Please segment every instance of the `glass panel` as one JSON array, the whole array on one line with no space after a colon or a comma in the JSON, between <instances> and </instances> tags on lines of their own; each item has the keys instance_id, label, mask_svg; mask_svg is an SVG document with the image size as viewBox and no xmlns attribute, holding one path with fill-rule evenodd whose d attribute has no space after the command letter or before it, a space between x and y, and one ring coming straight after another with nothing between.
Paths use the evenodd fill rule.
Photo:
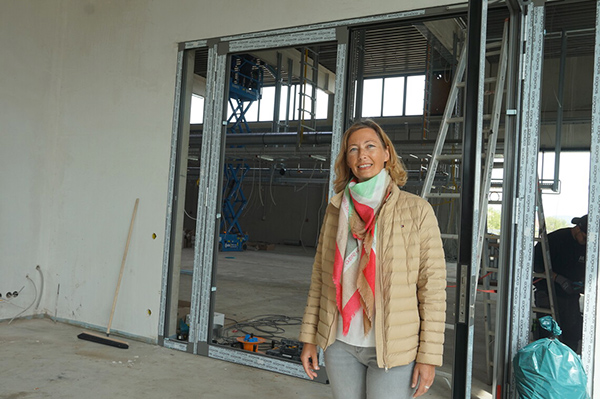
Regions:
<instances>
[{"instance_id":1,"label":"glass panel","mask_svg":"<svg viewBox=\"0 0 600 399\"><path fill-rule=\"evenodd\" d=\"M269 142L228 131L225 141L220 210L222 216L218 231L219 249L214 267L216 291L214 296L215 326L213 330L213 343L241 349L246 333L266 340L258 345L257 350L276 357L298 360L299 349L297 341L301 320L306 302L319 231L327 201L330 145L326 139L308 141L306 137L301 146L297 146L297 137L289 134L269 137ZM260 102L260 120L272 120L274 108L279 107L281 123L285 122L286 111L298 113L301 102L299 90L301 84L294 84L288 110L287 101L288 86L283 84L280 103L275 102L275 86L262 87L262 98ZM298 80L299 61L290 72L286 61L281 71L277 71L277 50L261 51L260 58L247 54L240 56L268 70L276 76L265 73L263 84L274 84L271 80L287 82L288 73ZM243 133L268 132L272 128L264 123L254 123L246 112L247 126L243 126ZM326 118L329 95L317 89L317 117ZM240 94L230 88L229 100L236 104ZM335 43L319 45L319 49L336 50ZM300 122L291 120L289 131L296 131ZM307 98L303 108L309 112L312 100ZM258 103L258 99L251 103L250 111ZM295 51L300 54L297 49L287 49L288 54ZM317 120L317 132L320 127Z\"/></svg>"},{"instance_id":2,"label":"glass panel","mask_svg":"<svg viewBox=\"0 0 600 399\"><path fill-rule=\"evenodd\" d=\"M425 75L420 75L418 76L408 76L406 83L406 106L405 115L423 115L424 88L425 89Z\"/></svg>"},{"instance_id":3,"label":"glass panel","mask_svg":"<svg viewBox=\"0 0 600 399\"><path fill-rule=\"evenodd\" d=\"M286 120L287 108L287 99L289 87L282 85L281 89L281 93L279 106L280 108L279 113L281 122ZM288 115L287 118L289 119L292 115Z\"/></svg>"},{"instance_id":4,"label":"glass panel","mask_svg":"<svg viewBox=\"0 0 600 399\"><path fill-rule=\"evenodd\" d=\"M298 95L297 97L298 89L298 85L292 85L290 88L291 94L290 107L288 110L288 117L290 121L293 120L297 120L298 111L297 113L298 105Z\"/></svg>"},{"instance_id":5,"label":"glass panel","mask_svg":"<svg viewBox=\"0 0 600 399\"><path fill-rule=\"evenodd\" d=\"M327 93L322 90L318 89L317 92L317 103L316 118L319 119L327 119L328 115L329 101L329 96Z\"/></svg>"},{"instance_id":6,"label":"glass panel","mask_svg":"<svg viewBox=\"0 0 600 399\"><path fill-rule=\"evenodd\" d=\"M560 157L560 167L559 174L560 188L558 193L546 190L543 199L543 204L548 232L565 227L572 227L571 221L573 217L578 217L588 213L588 194L590 151L584 152L561 152ZM540 158L538 162L539 176L545 182L550 183L554 174L555 152L540 153Z\"/></svg>"},{"instance_id":7,"label":"glass panel","mask_svg":"<svg viewBox=\"0 0 600 399\"><path fill-rule=\"evenodd\" d=\"M191 107L190 124L199 124L203 123L204 113L204 98L198 95L193 94L191 100Z\"/></svg>"},{"instance_id":8,"label":"glass panel","mask_svg":"<svg viewBox=\"0 0 600 399\"><path fill-rule=\"evenodd\" d=\"M364 84L362 117L377 117L381 116L381 103L382 99L383 81L382 79L365 79Z\"/></svg>"},{"instance_id":9,"label":"glass panel","mask_svg":"<svg viewBox=\"0 0 600 399\"><path fill-rule=\"evenodd\" d=\"M391 78L385 78L383 109L383 116L398 116L402 115L404 99L404 77L395 77Z\"/></svg>"},{"instance_id":10,"label":"glass panel","mask_svg":"<svg viewBox=\"0 0 600 399\"><path fill-rule=\"evenodd\" d=\"M264 87L262 90L262 95L260 101L260 110L259 121L273 121L273 114L275 98L275 87Z\"/></svg>"}]
</instances>

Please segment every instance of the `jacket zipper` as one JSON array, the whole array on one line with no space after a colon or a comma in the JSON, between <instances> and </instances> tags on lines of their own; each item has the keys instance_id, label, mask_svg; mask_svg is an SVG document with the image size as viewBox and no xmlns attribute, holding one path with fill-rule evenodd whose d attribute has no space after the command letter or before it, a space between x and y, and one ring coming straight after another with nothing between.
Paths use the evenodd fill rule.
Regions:
<instances>
[{"instance_id":1,"label":"jacket zipper","mask_svg":"<svg viewBox=\"0 0 600 399\"><path fill-rule=\"evenodd\" d=\"M377 281L379 290L378 291L376 285L376 293L375 297L378 298L377 308L376 309L376 320L379 319L381 323L378 323L377 328L380 332L381 339L382 357L383 364L386 374L388 371L388 367L386 363L387 355L385 340L384 320L385 314L383 307L383 302L382 297L383 293L382 270L382 261L376 263L380 266L376 270ZM377 231L378 235L377 253L382 253L381 249L383 246L381 242L379 231L381 231L382 226L380 224ZM386 219L382 217L378 219L382 221ZM377 317L379 315L381 317Z\"/></svg>"}]
</instances>

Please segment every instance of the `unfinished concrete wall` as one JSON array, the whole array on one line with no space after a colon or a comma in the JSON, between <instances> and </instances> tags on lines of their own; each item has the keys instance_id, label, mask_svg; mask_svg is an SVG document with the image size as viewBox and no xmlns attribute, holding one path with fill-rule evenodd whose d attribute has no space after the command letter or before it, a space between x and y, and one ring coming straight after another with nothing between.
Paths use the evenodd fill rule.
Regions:
<instances>
[{"instance_id":1,"label":"unfinished concrete wall","mask_svg":"<svg viewBox=\"0 0 600 399\"><path fill-rule=\"evenodd\" d=\"M264 184L259 188L256 183L253 188L251 182L242 186L246 195L252 194L247 207L240 219L240 224L249 237L250 242L264 242L277 244L300 245L307 247L316 247L321 225L327 205L327 193L328 185L312 184L308 185L302 184L270 187ZM262 202L258 193L260 189L262 193Z\"/></svg>"},{"instance_id":2,"label":"unfinished concrete wall","mask_svg":"<svg viewBox=\"0 0 600 399\"><path fill-rule=\"evenodd\" d=\"M157 335L174 96L178 42L413 9L418 5L411 1L378 0L367 4L358 0L317 1L265 1L258 3L238 0L225 2L191 1L154 2L145 0L123 2L59 0L0 2L0 47L4 53L0 60L0 165L2 172L0 176L0 292L27 286L14 304L0 301L0 319L10 319L35 300L35 293L25 275L35 278L39 289L41 279L34 267L39 264L44 276L44 287L39 308L31 307L24 314L46 313L81 325L106 326L109 316L135 197L140 203L112 329L153 341ZM441 0L428 0L417 3L423 8L452 2Z\"/></svg>"},{"instance_id":3,"label":"unfinished concrete wall","mask_svg":"<svg viewBox=\"0 0 600 399\"><path fill-rule=\"evenodd\" d=\"M48 188L56 178L48 168L54 157L53 148L58 102L58 90L56 82L52 78L61 67L59 35L57 31L61 24L61 17L53 3L13 2L8 8L6 3L0 4L0 45L3 54L0 60L0 269L0 319L9 319L19 314L31 304L34 304L25 314L31 314L35 309L35 285L39 291L41 284L41 277L35 268L39 263L46 272L47 246L48 234L45 230L48 209L46 204L53 200L47 196ZM21 292L17 298L7 298L7 292Z\"/></svg>"}]
</instances>

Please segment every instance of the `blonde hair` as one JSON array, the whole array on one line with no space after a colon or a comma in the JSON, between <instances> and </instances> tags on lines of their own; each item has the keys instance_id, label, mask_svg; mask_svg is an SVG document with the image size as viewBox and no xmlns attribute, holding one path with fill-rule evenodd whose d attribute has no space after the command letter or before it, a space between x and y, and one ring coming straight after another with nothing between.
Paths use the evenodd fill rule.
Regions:
<instances>
[{"instance_id":1,"label":"blonde hair","mask_svg":"<svg viewBox=\"0 0 600 399\"><path fill-rule=\"evenodd\" d=\"M334 169L336 176L334 183L334 192L337 193L343 190L351 179L355 177L351 170L347 165L347 161L346 157L348 148L348 141L351 134L360 129L367 128L372 129L380 139L385 148L389 150L389 160L386 162L385 167L394 183L399 186L405 186L407 179L407 173L402 163L398 158L397 153L390 138L377 123L370 119L366 119L354 123L344 134L343 136L340 150L334 165Z\"/></svg>"}]
</instances>

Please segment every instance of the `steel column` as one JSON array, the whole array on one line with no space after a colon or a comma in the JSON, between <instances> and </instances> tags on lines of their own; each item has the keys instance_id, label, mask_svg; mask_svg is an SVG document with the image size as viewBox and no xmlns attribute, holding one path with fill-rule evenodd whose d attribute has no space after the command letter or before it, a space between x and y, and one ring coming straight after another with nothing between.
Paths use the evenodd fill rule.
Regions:
<instances>
[{"instance_id":1,"label":"steel column","mask_svg":"<svg viewBox=\"0 0 600 399\"><path fill-rule=\"evenodd\" d=\"M170 315L168 310L169 302L167 297L169 290L170 282L169 265L171 241L172 218L174 197L177 155L177 149L179 125L179 113L181 97L181 88L183 69L183 60L184 52L181 48L178 54L173 117L171 147L169 179L168 183L167 204L165 227L162 282L158 330L159 344L163 341L167 332L167 328L165 328L165 322Z\"/></svg>"},{"instance_id":2,"label":"steel column","mask_svg":"<svg viewBox=\"0 0 600 399\"><path fill-rule=\"evenodd\" d=\"M562 129L564 110L563 104L564 96L564 85L566 64L567 48L567 35L565 29L562 30L561 45L561 51L558 86L557 99L558 107L557 112L555 132L555 152L554 175L552 189L554 192L558 192L559 186L560 157L562 144Z\"/></svg>"},{"instance_id":3,"label":"steel column","mask_svg":"<svg viewBox=\"0 0 600 399\"><path fill-rule=\"evenodd\" d=\"M471 394L475 296L477 283L477 248L479 213L483 111L483 85L485 73L485 52L487 20L487 0L470 0L468 17L467 56L464 119L462 177L459 240L459 249L457 265L456 311L455 328L452 397L456 399L469 398Z\"/></svg>"},{"instance_id":4,"label":"steel column","mask_svg":"<svg viewBox=\"0 0 600 399\"><path fill-rule=\"evenodd\" d=\"M353 79L348 82L352 85L352 87L348 86L348 92L354 94L353 103L348 105L353 108L353 113L348 115L348 118L353 120L362 118L363 99L364 89L364 47L366 33L364 29L362 29L354 33L354 40L352 44L352 49L353 53L352 56L355 61L354 68L353 68L356 72L356 76L353 76ZM354 83L356 83L356 87L354 87Z\"/></svg>"},{"instance_id":5,"label":"steel column","mask_svg":"<svg viewBox=\"0 0 600 399\"><path fill-rule=\"evenodd\" d=\"M335 92L334 100L332 134L331 137L330 168L328 198L332 198L334 194L333 183L336 177L335 172L335 162L341 147L341 140L345 127L343 122L347 119L344 117L345 101L345 97L344 85L346 84L347 68L348 39L349 35L347 27L342 27L337 29L337 38L338 42L337 49Z\"/></svg>"},{"instance_id":6,"label":"steel column","mask_svg":"<svg viewBox=\"0 0 600 399\"><path fill-rule=\"evenodd\" d=\"M282 56L282 52L277 52L277 65L275 81L275 96L274 103L276 106L274 107L272 128L273 132L279 132L281 123L280 122L280 107L279 105L281 100L282 74L283 63Z\"/></svg>"},{"instance_id":7,"label":"steel column","mask_svg":"<svg viewBox=\"0 0 600 399\"><path fill-rule=\"evenodd\" d=\"M216 63L217 55L217 45L213 44L209 49L208 55L207 74L207 101L205 101L204 118L204 132L201 146L199 180L199 190L197 214L196 231L205 231L209 217L209 213L207 205L208 198L209 172L214 153L212 151L212 139L215 129L220 129L220 124L215 115L216 113L220 118L220 113L215 112L215 103L208 100L214 98L217 90L216 83L217 67ZM206 341L208 307L202 308L200 304L202 302L201 298L207 295L203 292L208 284L206 274L210 275L212 264L205 262L205 238L196 233L193 273L190 320L189 340L194 346L194 353L198 353L198 342Z\"/></svg>"},{"instance_id":8,"label":"steel column","mask_svg":"<svg viewBox=\"0 0 600 399\"><path fill-rule=\"evenodd\" d=\"M195 259L195 266L198 261L203 270L200 278L198 333L196 343L208 343L209 331L212 318L211 312L212 294L217 289L213 285L213 278L214 256L217 244L215 240L216 236L217 226L221 218L219 202L219 188L221 181L221 173L223 169L223 163L221 154L223 145L226 122L223 117L226 113L226 104L224 100L227 89L226 80L227 70L227 56L228 50L226 44L220 43L216 46L216 54L215 58L216 72L213 97L214 112L212 116L213 124L205 143L203 136L203 152L206 144L208 155L205 159L206 165L205 185L201 183L200 190L204 186L206 191L205 200L205 222L201 244L203 247L201 259Z\"/></svg>"},{"instance_id":9,"label":"steel column","mask_svg":"<svg viewBox=\"0 0 600 399\"><path fill-rule=\"evenodd\" d=\"M169 337L175 334L177 320L171 316L177 312L179 290L181 247L183 232L182 227L184 216L184 204L177 199L185 196L185 184L187 172L187 150L189 146L189 138L190 134L189 125L191 102L191 91L193 80L194 52L181 50L178 68L176 101L177 102L172 143L172 152L169 185L169 205L167 211L167 228L165 232L165 247L163 263L163 284L159 328L159 340L162 342Z\"/></svg>"},{"instance_id":10,"label":"steel column","mask_svg":"<svg viewBox=\"0 0 600 399\"><path fill-rule=\"evenodd\" d=\"M600 1L597 1L596 18L596 25L593 90L591 133L589 197L587 246L586 251L586 268L584 308L584 318L582 344L582 360L588 379L588 393L593 397L597 396L598 387L594 390L593 384L597 370L600 370L600 356L596 356L596 344L600 339L600 329L596 312L600 305L598 291L599 236L600 222Z\"/></svg>"},{"instance_id":11,"label":"steel column","mask_svg":"<svg viewBox=\"0 0 600 399\"><path fill-rule=\"evenodd\" d=\"M537 164L539 149L540 113L544 34L544 6L529 4L527 8L525 45L525 53L522 71L523 75L523 94L521 134L519 143L520 151L518 170L519 174L517 183L518 197L516 204L516 238L513 263L514 269L512 288L513 295L512 302L515 306L511 311L510 328L510 348L508 354L508 359L512 359L519 349L528 344L529 339L531 308L531 297L532 289L531 285L533 257L537 176ZM514 384L510 383L510 397L516 397L517 393Z\"/></svg>"},{"instance_id":12,"label":"steel column","mask_svg":"<svg viewBox=\"0 0 600 399\"><path fill-rule=\"evenodd\" d=\"M523 20L521 7L514 1L507 3L510 11L509 30L509 60L507 72L506 95L506 103L503 180L502 187L501 235L500 237L497 304L495 321L508 320L513 309L511 297L512 289L513 258L516 235L515 212L517 181L518 175L516 165L519 154L519 134L520 114L516 111L520 109L521 78L521 60L523 45ZM504 323L496 322L495 331L493 394L495 399L507 398L505 388L510 380L510 369L511 359L509 353L509 346L510 338Z\"/></svg>"}]
</instances>

